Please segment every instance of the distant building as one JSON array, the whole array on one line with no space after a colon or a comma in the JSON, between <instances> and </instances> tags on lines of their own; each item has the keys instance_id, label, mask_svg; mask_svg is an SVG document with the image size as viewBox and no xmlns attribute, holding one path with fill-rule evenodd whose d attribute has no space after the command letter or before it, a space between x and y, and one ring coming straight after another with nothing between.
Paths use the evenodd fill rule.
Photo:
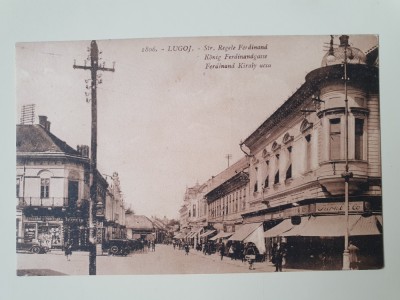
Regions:
<instances>
[{"instance_id":1,"label":"distant building","mask_svg":"<svg viewBox=\"0 0 400 300\"><path fill-rule=\"evenodd\" d=\"M155 231L153 223L149 218L143 215L136 215L131 213L127 213L125 217L126 231L126 237L129 239L139 240L137 239L146 240L155 240Z\"/></svg>"},{"instance_id":2,"label":"distant building","mask_svg":"<svg viewBox=\"0 0 400 300\"><path fill-rule=\"evenodd\" d=\"M118 239L125 238L126 234L125 217L125 211L124 202L121 190L120 180L117 172L114 172L112 176L106 176L108 187L106 196L105 213L105 218L104 225L106 233L105 238L106 240L113 239Z\"/></svg>"},{"instance_id":3,"label":"distant building","mask_svg":"<svg viewBox=\"0 0 400 300\"><path fill-rule=\"evenodd\" d=\"M247 207L247 202L249 198L249 158L244 157L226 169L224 171L208 180L207 185L207 192L204 196L208 205L208 224L220 232L227 232L232 233L240 227L243 222L241 214L245 212Z\"/></svg>"}]
</instances>

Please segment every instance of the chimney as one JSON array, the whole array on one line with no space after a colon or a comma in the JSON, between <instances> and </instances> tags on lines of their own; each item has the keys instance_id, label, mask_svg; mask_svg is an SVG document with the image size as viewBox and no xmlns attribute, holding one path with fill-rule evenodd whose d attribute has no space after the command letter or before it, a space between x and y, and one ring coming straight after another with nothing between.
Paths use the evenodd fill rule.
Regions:
<instances>
[{"instance_id":1,"label":"chimney","mask_svg":"<svg viewBox=\"0 0 400 300\"><path fill-rule=\"evenodd\" d=\"M47 120L47 116L39 116L39 125L41 125L46 131L50 131L50 124L52 123Z\"/></svg>"},{"instance_id":2,"label":"chimney","mask_svg":"<svg viewBox=\"0 0 400 300\"><path fill-rule=\"evenodd\" d=\"M77 148L77 150L82 157L88 158L89 156L89 146L85 145L78 145Z\"/></svg>"},{"instance_id":3,"label":"chimney","mask_svg":"<svg viewBox=\"0 0 400 300\"><path fill-rule=\"evenodd\" d=\"M339 37L340 42L340 46L343 47L347 47L350 45L348 44L349 36L347 35L343 35Z\"/></svg>"}]
</instances>

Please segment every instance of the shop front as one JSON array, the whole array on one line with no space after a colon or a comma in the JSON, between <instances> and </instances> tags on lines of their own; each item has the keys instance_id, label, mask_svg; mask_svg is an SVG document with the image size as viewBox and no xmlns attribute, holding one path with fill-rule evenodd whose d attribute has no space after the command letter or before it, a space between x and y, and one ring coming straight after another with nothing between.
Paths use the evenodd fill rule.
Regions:
<instances>
[{"instance_id":1,"label":"shop front","mask_svg":"<svg viewBox=\"0 0 400 300\"><path fill-rule=\"evenodd\" d=\"M283 219L279 220L277 225L263 232L266 239L267 248L272 248L274 243L281 243L285 246L287 251L286 260L287 266L295 268L335 270L342 268L344 245L344 237L347 230L350 241L359 248L360 269L368 269L381 268L383 264L382 217L380 213L364 210L368 205L362 201L350 202L348 219L343 212L343 203L339 202L323 203L315 203L307 208L296 208L296 211L309 212L305 214L293 214L293 209L282 211Z\"/></svg>"},{"instance_id":2,"label":"shop front","mask_svg":"<svg viewBox=\"0 0 400 300\"><path fill-rule=\"evenodd\" d=\"M30 216L28 217L23 217L23 240L25 243L29 243L37 241L42 245L52 249L58 248L62 248L64 240L63 237L63 219L59 217L45 216Z\"/></svg>"}]
</instances>

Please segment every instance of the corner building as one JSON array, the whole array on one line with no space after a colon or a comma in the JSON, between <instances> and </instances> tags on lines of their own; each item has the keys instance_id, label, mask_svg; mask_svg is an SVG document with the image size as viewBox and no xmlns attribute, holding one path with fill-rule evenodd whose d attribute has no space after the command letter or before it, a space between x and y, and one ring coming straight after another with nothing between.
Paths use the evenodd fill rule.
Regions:
<instances>
[{"instance_id":1,"label":"corner building","mask_svg":"<svg viewBox=\"0 0 400 300\"><path fill-rule=\"evenodd\" d=\"M267 256L271 254L271 248L274 242L285 242L287 249L286 263L292 267L313 268L340 269L344 247L344 237L347 229L349 233L349 239L359 247L360 251L361 268L381 268L383 264L380 129L378 71L378 47L374 47L368 54L348 44L349 36L340 36L340 46L331 49L323 58L321 67L308 73L304 84L256 130L247 137L241 145L249 149L250 163L249 171L250 179L249 209L242 215L245 223L263 221L267 248ZM349 214L348 223L345 217L345 181L342 175L347 169L352 175L349 181ZM345 113L345 101L346 97L348 101L348 119ZM346 70L348 81L344 82Z\"/></svg>"}]
</instances>

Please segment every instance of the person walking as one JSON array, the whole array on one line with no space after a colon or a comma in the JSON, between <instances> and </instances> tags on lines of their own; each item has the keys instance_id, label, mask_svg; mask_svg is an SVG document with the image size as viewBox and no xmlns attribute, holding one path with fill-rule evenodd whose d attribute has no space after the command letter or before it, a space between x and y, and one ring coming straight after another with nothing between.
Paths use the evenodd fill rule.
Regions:
<instances>
[{"instance_id":1,"label":"person walking","mask_svg":"<svg viewBox=\"0 0 400 300\"><path fill-rule=\"evenodd\" d=\"M67 259L67 261L70 261L70 257L72 254L72 243L69 241L67 241L65 248L65 255Z\"/></svg>"},{"instance_id":2,"label":"person walking","mask_svg":"<svg viewBox=\"0 0 400 300\"><path fill-rule=\"evenodd\" d=\"M356 246L355 246L350 240L348 248L349 253L350 269L352 270L356 270L359 268L358 265L359 261L358 260L358 256L359 248Z\"/></svg>"},{"instance_id":3,"label":"person walking","mask_svg":"<svg viewBox=\"0 0 400 300\"><path fill-rule=\"evenodd\" d=\"M280 243L276 246L275 250L275 254L273 256L275 262L275 266L276 268L275 272L282 272L282 267L283 261L285 254L285 250L282 244Z\"/></svg>"},{"instance_id":4,"label":"person walking","mask_svg":"<svg viewBox=\"0 0 400 300\"><path fill-rule=\"evenodd\" d=\"M222 241L220 248L220 252L221 260L223 260L223 256L225 255L225 246L223 242Z\"/></svg>"},{"instance_id":5,"label":"person walking","mask_svg":"<svg viewBox=\"0 0 400 300\"><path fill-rule=\"evenodd\" d=\"M234 259L234 257L236 261L236 258L234 256L236 250L235 249L234 245L232 244L230 247L228 253L229 251L229 255L232 261Z\"/></svg>"},{"instance_id":6,"label":"person walking","mask_svg":"<svg viewBox=\"0 0 400 300\"><path fill-rule=\"evenodd\" d=\"M254 265L254 264L256 257L256 252L254 248L255 247L251 245L247 248L246 252L246 256L245 256L249 264L249 269L251 270L255 270Z\"/></svg>"},{"instance_id":7,"label":"person walking","mask_svg":"<svg viewBox=\"0 0 400 300\"><path fill-rule=\"evenodd\" d=\"M189 244L187 243L186 242L184 246L185 254L186 255L190 254L189 253Z\"/></svg>"}]
</instances>

